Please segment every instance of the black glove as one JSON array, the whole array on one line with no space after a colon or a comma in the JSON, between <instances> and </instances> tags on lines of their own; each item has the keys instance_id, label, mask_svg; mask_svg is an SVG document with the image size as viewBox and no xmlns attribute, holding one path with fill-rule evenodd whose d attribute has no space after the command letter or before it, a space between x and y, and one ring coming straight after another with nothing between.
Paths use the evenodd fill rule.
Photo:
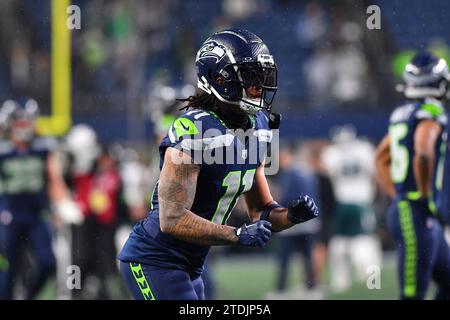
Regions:
<instances>
[{"instance_id":1,"label":"black glove","mask_svg":"<svg viewBox=\"0 0 450 320\"><path fill-rule=\"evenodd\" d=\"M281 118L282 118L281 114L273 112L272 111L269 115L269 129L279 129L281 122Z\"/></svg>"},{"instance_id":2,"label":"black glove","mask_svg":"<svg viewBox=\"0 0 450 320\"><path fill-rule=\"evenodd\" d=\"M291 222L295 224L302 223L315 218L319 216L319 211L313 199L306 195L302 196L290 202L288 209L288 218Z\"/></svg>"},{"instance_id":3,"label":"black glove","mask_svg":"<svg viewBox=\"0 0 450 320\"><path fill-rule=\"evenodd\" d=\"M234 230L239 239L239 244L244 246L257 247L261 247L265 246L271 235L271 223L264 220L260 220L255 223L250 225L245 224L241 227Z\"/></svg>"}]
</instances>

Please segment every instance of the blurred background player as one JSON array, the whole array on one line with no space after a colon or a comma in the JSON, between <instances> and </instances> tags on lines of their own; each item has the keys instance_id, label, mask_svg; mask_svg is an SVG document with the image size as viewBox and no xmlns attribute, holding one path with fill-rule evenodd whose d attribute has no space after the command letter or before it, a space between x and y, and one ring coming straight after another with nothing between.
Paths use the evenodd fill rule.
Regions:
<instances>
[{"instance_id":1,"label":"blurred background player","mask_svg":"<svg viewBox=\"0 0 450 320\"><path fill-rule=\"evenodd\" d=\"M316 237L321 227L321 223L319 219L315 219L305 223L297 225L278 234L279 239L278 256L278 273L276 287L277 292L267 296L271 299L321 299L322 295L316 290L318 274L314 264L313 253ZM276 177L278 189L281 193L280 198L280 204L287 206L291 201L295 199L299 192L310 195L320 203L317 177L313 171L307 166L300 163L296 151L295 145L289 144L282 144L279 155L279 159L280 170ZM302 271L303 285L296 286L293 290L289 290L288 285L288 278L294 256L297 252L301 254L301 258L303 263L303 268L294 268L296 272Z\"/></svg>"},{"instance_id":2,"label":"blurred background player","mask_svg":"<svg viewBox=\"0 0 450 320\"><path fill-rule=\"evenodd\" d=\"M132 166L133 159L131 153L126 151L120 145L106 146L98 143L95 132L88 126L83 124L74 127L66 138L66 146L71 159L68 170L68 179L71 183L75 198L84 216L84 222L78 226L73 226L72 243L73 263L79 266L82 271L81 278L81 286L83 290L74 290L75 298L84 299L110 299L114 297L111 291L113 286L118 283L118 271L116 262L117 246L123 244L123 233L130 229L119 229L120 226L124 227L132 221L142 218L143 202L141 186L135 184L136 174L140 175L138 181L145 178L140 166ZM125 174L127 181L127 192L124 194L123 180ZM119 160L126 160L125 169L120 164Z\"/></svg>"},{"instance_id":3,"label":"blurred background player","mask_svg":"<svg viewBox=\"0 0 450 320\"><path fill-rule=\"evenodd\" d=\"M117 145L115 147L119 163L118 167L122 186L122 198L127 207L128 214L119 216L118 226L119 226L116 232L116 248L118 253L128 237L134 223L144 218L147 213L148 195L148 191L153 187L148 183L154 179L150 176L149 169L143 164L139 157L139 155L133 148L126 148Z\"/></svg>"},{"instance_id":4,"label":"blurred background player","mask_svg":"<svg viewBox=\"0 0 450 320\"><path fill-rule=\"evenodd\" d=\"M424 299L431 280L435 281L438 287L436 299L450 299L450 249L444 238L443 229L439 222L441 215L442 192L444 164L446 154L447 134L446 128L448 120L444 106L450 78L447 62L427 52L418 52L404 70L405 85L403 89L408 102L394 110L391 115L388 133L378 146L376 159L377 175L378 181L393 200L388 212L388 221L389 229L397 247L398 261L397 267L401 299Z\"/></svg>"},{"instance_id":5,"label":"blurred background player","mask_svg":"<svg viewBox=\"0 0 450 320\"><path fill-rule=\"evenodd\" d=\"M333 187L332 182L321 158L322 153L329 145L328 141L320 140L314 140L309 142L305 143L304 147L305 153L305 159L310 169L314 174L317 180L317 187L319 206L322 210L322 213L320 217L321 227L316 237L316 242L313 251L313 262L318 284L323 284L326 282L328 261L328 246L332 233L332 225L337 204Z\"/></svg>"},{"instance_id":6,"label":"blurred background player","mask_svg":"<svg viewBox=\"0 0 450 320\"><path fill-rule=\"evenodd\" d=\"M54 210L62 221L78 221L82 218L78 209L72 201L68 190L64 182L61 170L54 154L55 143L53 140L41 138L36 135L34 121L38 113L38 104L33 100L27 100L23 105L15 101L9 100L3 106L8 114L7 134L8 140L1 141L0 152L0 173L1 189L4 206L0 220L5 229L5 238L6 254L9 266L4 281L1 285L1 295L3 299L14 299L14 290L18 273L28 271L23 269L20 260L23 256L24 249L30 249L32 256L32 268L26 280L24 298L33 300L48 278L54 274L56 267L55 258L52 247L52 231L50 211Z\"/></svg>"},{"instance_id":7,"label":"blurred background player","mask_svg":"<svg viewBox=\"0 0 450 320\"><path fill-rule=\"evenodd\" d=\"M89 182L87 189L87 202L83 203L85 222L80 227L79 238L75 241L81 241L78 247L82 249L78 258L73 262L81 267L82 274L83 299L111 299L108 282L114 281L114 277L118 276L115 260L116 255L115 236L119 216L129 214L120 212L125 209L121 206L122 188L122 184L116 156L109 147L102 146L100 153L94 164L89 176ZM89 242L89 247L84 244Z\"/></svg>"},{"instance_id":8,"label":"blurred background player","mask_svg":"<svg viewBox=\"0 0 450 320\"><path fill-rule=\"evenodd\" d=\"M128 297L126 289L117 277L117 262L115 258L118 252L126 241L134 223L146 216L146 197L149 188L148 181L152 181L146 168L142 163L137 152L133 148L123 146L117 143L110 146L101 145L93 128L86 124L78 124L73 127L65 138L66 178L73 191L77 204L83 212L85 219L82 224L72 226L68 238L69 251L74 256L69 259L82 268L82 289L71 292L76 299L111 299ZM67 260L58 262L67 265Z\"/></svg>"},{"instance_id":9,"label":"blurred background player","mask_svg":"<svg viewBox=\"0 0 450 320\"><path fill-rule=\"evenodd\" d=\"M322 160L330 176L335 194L337 205L332 222L332 235L329 245L329 261L331 285L332 290L338 291L345 291L351 286L353 277L361 282L365 282L367 277L367 268L374 265L381 266L381 248L378 240L374 233L376 226L376 220L373 206L376 190L376 186L374 178L374 167L373 163L374 149L371 143L357 136L353 126L349 125L336 128L332 135L333 144L323 151Z\"/></svg>"}]
</instances>

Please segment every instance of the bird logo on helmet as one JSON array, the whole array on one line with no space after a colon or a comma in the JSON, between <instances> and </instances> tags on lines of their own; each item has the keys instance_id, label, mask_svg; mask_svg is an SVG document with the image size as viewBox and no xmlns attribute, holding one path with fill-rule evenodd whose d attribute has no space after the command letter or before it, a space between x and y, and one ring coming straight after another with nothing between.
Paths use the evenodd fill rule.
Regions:
<instances>
[{"instance_id":1,"label":"bird logo on helmet","mask_svg":"<svg viewBox=\"0 0 450 320\"><path fill-rule=\"evenodd\" d=\"M223 103L237 105L240 109L249 114L255 114L265 108L270 112L277 88L277 68L273 58L264 42L256 35L246 30L238 29L231 29L218 32L214 34L206 40L198 51L196 57L196 68L198 79L198 87L207 93L212 94ZM254 94L248 93L250 88Z\"/></svg>"},{"instance_id":2,"label":"bird logo on helmet","mask_svg":"<svg viewBox=\"0 0 450 320\"><path fill-rule=\"evenodd\" d=\"M445 98L447 94L450 77L448 66L445 60L434 55L428 52L418 52L406 66L403 76L405 82L405 86L403 89L405 96L410 99L421 99L429 97L437 98L438 99Z\"/></svg>"}]
</instances>

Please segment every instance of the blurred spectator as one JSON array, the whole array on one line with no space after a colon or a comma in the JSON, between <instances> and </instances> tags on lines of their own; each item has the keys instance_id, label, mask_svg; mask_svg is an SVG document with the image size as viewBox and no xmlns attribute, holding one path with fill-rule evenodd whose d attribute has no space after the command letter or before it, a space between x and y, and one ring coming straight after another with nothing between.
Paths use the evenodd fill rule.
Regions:
<instances>
[{"instance_id":1,"label":"blurred spectator","mask_svg":"<svg viewBox=\"0 0 450 320\"><path fill-rule=\"evenodd\" d=\"M257 0L222 0L222 7L225 14L233 20L241 20L249 18L256 11L257 7Z\"/></svg>"},{"instance_id":2,"label":"blurred spectator","mask_svg":"<svg viewBox=\"0 0 450 320\"><path fill-rule=\"evenodd\" d=\"M328 19L325 11L323 7L319 2L315 1L309 1L305 6L298 19L295 30L298 38L302 46L309 48L316 46L322 41L326 34L328 30Z\"/></svg>"},{"instance_id":3,"label":"blurred spectator","mask_svg":"<svg viewBox=\"0 0 450 320\"><path fill-rule=\"evenodd\" d=\"M315 53L310 57L308 62L304 66L304 72L306 80L306 84L310 93L308 98L311 105L317 108L322 109L331 107L331 94L333 82L334 82L333 77L334 72L332 69L333 53L327 46L321 46L315 50Z\"/></svg>"},{"instance_id":4,"label":"blurred spectator","mask_svg":"<svg viewBox=\"0 0 450 320\"><path fill-rule=\"evenodd\" d=\"M11 78L12 86L21 93L28 86L30 78L30 71L29 50L27 44L19 40L14 43L11 54Z\"/></svg>"},{"instance_id":5,"label":"blurred spectator","mask_svg":"<svg viewBox=\"0 0 450 320\"><path fill-rule=\"evenodd\" d=\"M335 22L331 27L331 44L319 46L313 53L304 70L309 88L311 93L310 98L313 105L322 108L330 108L334 105L347 105L359 102L366 96L366 89L368 64L360 46L362 34L361 28L355 23L351 22L342 22L335 18Z\"/></svg>"},{"instance_id":6,"label":"blurred spectator","mask_svg":"<svg viewBox=\"0 0 450 320\"><path fill-rule=\"evenodd\" d=\"M281 108L287 108L302 99L304 107L320 107L324 109L355 107L374 103L377 99L391 99L393 93L386 90L390 69L385 67L386 56L385 41L367 41L368 34L361 19L361 4L355 5L345 1L334 3L313 0L300 3L293 1L250 0L216 0L200 4L193 0L142 1L100 0L85 1L79 0L74 3L79 5L83 13L83 28L72 33L73 114L81 116L127 116L128 131L125 135L141 138L146 134L144 127L136 128L136 121L129 118L138 118L146 112L148 107L146 99L148 89L159 85L178 86L183 83L196 84L191 65L198 39L203 37L205 32L232 27L256 28L267 42L276 44L274 54L280 65L279 72L280 86L279 103ZM47 113L50 109L50 45L51 31L50 6L20 0L2 2L0 25L3 30L15 30L14 37L4 32L0 36L0 71L5 67L9 69L7 73L0 74L0 89L12 87L14 95L35 95ZM280 33L290 31L298 41L280 41ZM157 74L164 74L165 81L161 83L155 80ZM282 26L274 27L275 17L281 17ZM379 37L388 39L389 29ZM295 68L286 67L282 65L293 63ZM298 58L292 58L292 52L298 52ZM383 100L382 107L390 106ZM7 61L7 66L2 66L2 61Z\"/></svg>"},{"instance_id":7,"label":"blurred spectator","mask_svg":"<svg viewBox=\"0 0 450 320\"><path fill-rule=\"evenodd\" d=\"M333 59L335 69L333 78L335 82L331 90L332 99L337 101L339 103L347 103L357 101L361 99L366 95L365 86L367 82L366 73L367 75L367 62L360 47L360 43L362 35L362 31L360 26L353 22L345 22L342 26L340 31L342 39L342 45L338 47Z\"/></svg>"}]
</instances>

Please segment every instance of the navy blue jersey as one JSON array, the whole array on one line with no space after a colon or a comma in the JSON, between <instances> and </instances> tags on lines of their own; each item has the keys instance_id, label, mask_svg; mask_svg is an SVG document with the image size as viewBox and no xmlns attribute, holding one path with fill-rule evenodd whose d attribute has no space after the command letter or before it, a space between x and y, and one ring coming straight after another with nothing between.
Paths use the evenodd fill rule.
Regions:
<instances>
[{"instance_id":1,"label":"navy blue jersey","mask_svg":"<svg viewBox=\"0 0 450 320\"><path fill-rule=\"evenodd\" d=\"M414 134L418 124L424 120L434 120L442 126L442 132L438 139L435 152L436 156L436 162L433 173L433 199L438 207L440 206L440 200L443 182L443 173L446 151L447 132L446 128L447 124L447 115L444 108L440 102L436 100L426 99L424 101L411 103L401 106L394 110L390 118L389 132L390 140L391 170L391 178L399 195L418 195L418 190L415 179L413 170L414 148Z\"/></svg>"},{"instance_id":2,"label":"navy blue jersey","mask_svg":"<svg viewBox=\"0 0 450 320\"><path fill-rule=\"evenodd\" d=\"M0 142L0 189L3 202L5 207L14 214L40 214L43 210L47 210L49 206L47 183L47 159L49 154L55 146L55 141L48 138L35 138L26 151L20 152L10 142Z\"/></svg>"},{"instance_id":3,"label":"navy blue jersey","mask_svg":"<svg viewBox=\"0 0 450 320\"><path fill-rule=\"evenodd\" d=\"M186 112L175 121L160 146L161 167L164 160L165 151L169 147L177 148L190 155L194 162L200 166L195 197L190 211L217 224L225 224L240 195L252 189L256 169L264 160L268 143L272 140L272 133L269 129L267 116L261 112L254 116L249 116L252 124L252 129L247 131L247 137L242 137L228 129L224 122L214 112L199 110ZM137 224L119 256L120 260L137 262L165 267L169 266L199 271L210 247L190 243L180 240L161 232L158 205L158 194L156 185L152 199L152 208L147 218Z\"/></svg>"}]
</instances>

